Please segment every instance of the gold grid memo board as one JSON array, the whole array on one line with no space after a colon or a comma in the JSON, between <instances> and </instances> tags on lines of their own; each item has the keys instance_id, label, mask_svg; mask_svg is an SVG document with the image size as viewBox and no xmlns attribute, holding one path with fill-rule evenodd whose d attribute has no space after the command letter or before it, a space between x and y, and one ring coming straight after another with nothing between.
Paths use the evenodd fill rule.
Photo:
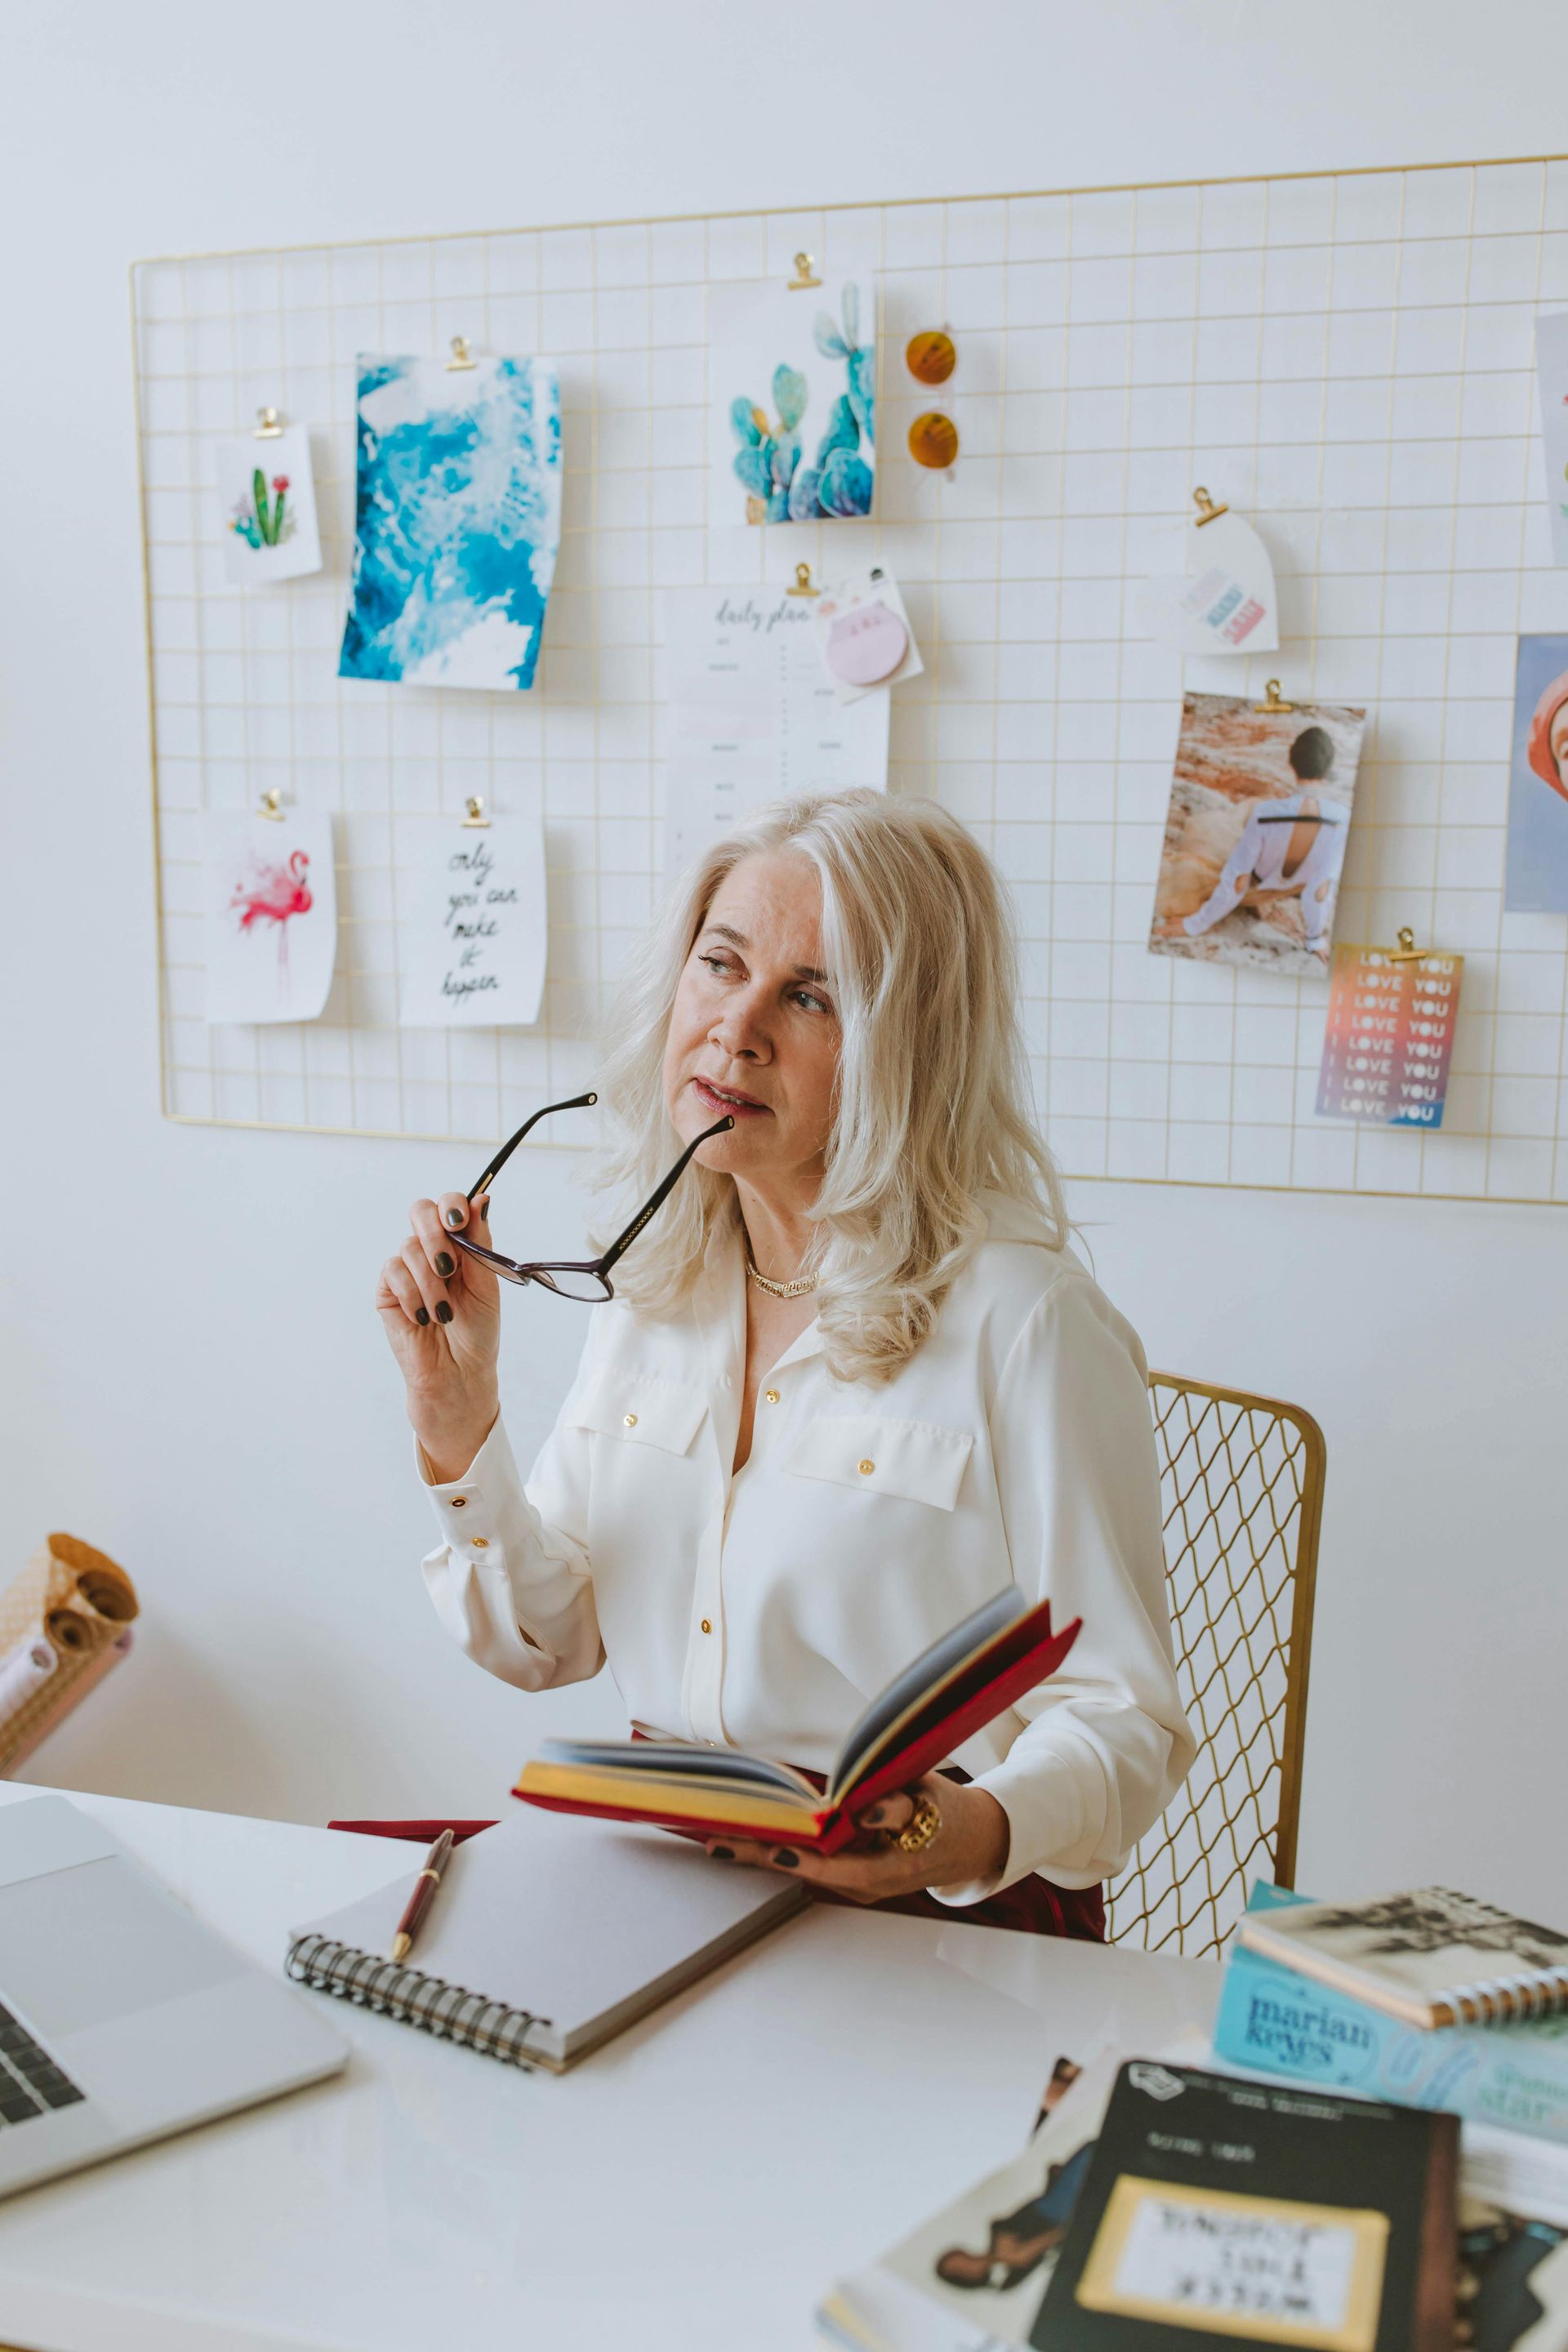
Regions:
<instances>
[{"instance_id":1,"label":"gold grid memo board","mask_svg":"<svg viewBox=\"0 0 1568 2352\"><path fill-rule=\"evenodd\" d=\"M531 1103L588 1081L603 992L657 895L661 802L660 590L691 583L774 583L879 558L902 583L927 668L893 695L890 788L932 794L973 825L1011 882L1024 945L1024 1011L1041 1118L1068 1172L1150 1180L1540 1201L1568 1200L1568 921L1501 910L1514 633L1568 628L1568 571L1551 570L1531 367L1536 309L1568 303L1568 159L632 222L144 262L132 270L158 821L164 1108L176 1118L492 1140ZM1312 1117L1327 985L1152 957L1144 950L1182 688L1260 694L1267 671L1291 698L1366 703L1370 724L1337 927L1342 940L1392 941L1399 927L1468 958L1446 1127L1437 1136L1359 1128ZM552 354L563 368L564 531L535 689L510 697L340 683L334 674L352 551L354 352L444 350L458 332L481 349ZM868 268L880 285L878 520L753 530L706 521L706 289L722 278L787 273L801 248L825 271ZM458 817L472 792L496 811L543 811L552 922L545 1012L532 1032L398 1032L393 814ZM336 814L342 930L326 1016L301 1027L208 1030L203 1025L197 812L256 804L268 787ZM1199 480L1260 522L1281 577L1282 648L1270 656L1182 664L1136 634L1130 593ZM208 483L210 439L247 428L266 402L312 430L325 572L248 593L224 585ZM921 396L901 359L909 332L945 320L961 365L942 396L963 438L953 478L920 473L903 449Z\"/></svg>"}]
</instances>

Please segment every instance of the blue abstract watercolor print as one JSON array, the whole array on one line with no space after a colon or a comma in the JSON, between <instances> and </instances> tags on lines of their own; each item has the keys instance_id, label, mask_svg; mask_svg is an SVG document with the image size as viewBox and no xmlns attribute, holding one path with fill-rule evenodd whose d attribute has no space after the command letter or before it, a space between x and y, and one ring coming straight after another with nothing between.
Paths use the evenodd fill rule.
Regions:
<instances>
[{"instance_id":1,"label":"blue abstract watercolor print","mask_svg":"<svg viewBox=\"0 0 1568 2352\"><path fill-rule=\"evenodd\" d=\"M340 677L435 686L520 690L532 684L560 537L561 467L559 385L553 364L533 359L480 358L471 368L451 369L437 359L360 355L358 365L356 539L352 599L339 663Z\"/></svg>"}]
</instances>

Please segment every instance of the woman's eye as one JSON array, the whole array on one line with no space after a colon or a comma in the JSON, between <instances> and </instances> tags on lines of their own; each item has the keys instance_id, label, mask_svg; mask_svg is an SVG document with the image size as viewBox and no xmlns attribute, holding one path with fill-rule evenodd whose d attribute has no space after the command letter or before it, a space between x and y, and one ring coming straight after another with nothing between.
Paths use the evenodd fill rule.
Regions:
<instances>
[{"instance_id":1,"label":"woman's eye","mask_svg":"<svg viewBox=\"0 0 1568 2352\"><path fill-rule=\"evenodd\" d=\"M728 960L719 955L704 953L698 959L710 971L720 976L724 976L731 971Z\"/></svg>"},{"instance_id":2,"label":"woman's eye","mask_svg":"<svg viewBox=\"0 0 1568 2352\"><path fill-rule=\"evenodd\" d=\"M795 991L795 1002L815 1013L828 1013L831 1009L826 1001L809 991Z\"/></svg>"}]
</instances>

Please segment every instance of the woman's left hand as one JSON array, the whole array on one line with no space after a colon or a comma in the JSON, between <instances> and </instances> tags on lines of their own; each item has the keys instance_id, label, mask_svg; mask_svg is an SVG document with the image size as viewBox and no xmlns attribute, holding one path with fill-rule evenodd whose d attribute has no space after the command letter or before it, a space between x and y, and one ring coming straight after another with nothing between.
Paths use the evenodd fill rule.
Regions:
<instances>
[{"instance_id":1,"label":"woman's left hand","mask_svg":"<svg viewBox=\"0 0 1568 2352\"><path fill-rule=\"evenodd\" d=\"M1011 1829L1004 1807L985 1790L931 1774L906 1791L888 1796L856 1818L863 1841L827 1858L807 1849L742 1841L709 1841L705 1850L712 1856L800 1877L854 1902L868 1905L926 1889L989 1881L1006 1868ZM937 1808L942 1821L932 1839L915 1853L904 1852L895 1841L912 1818L916 1795L924 1794Z\"/></svg>"}]
</instances>

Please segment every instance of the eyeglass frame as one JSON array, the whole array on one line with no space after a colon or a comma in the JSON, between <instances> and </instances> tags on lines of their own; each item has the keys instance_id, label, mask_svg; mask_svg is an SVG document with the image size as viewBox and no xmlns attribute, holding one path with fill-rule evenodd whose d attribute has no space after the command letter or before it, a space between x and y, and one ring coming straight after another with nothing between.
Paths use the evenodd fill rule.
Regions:
<instances>
[{"instance_id":1,"label":"eyeglass frame","mask_svg":"<svg viewBox=\"0 0 1568 2352\"><path fill-rule=\"evenodd\" d=\"M628 1247L660 1208L701 1144L735 1126L734 1118L728 1115L693 1139L620 1235L595 1260L580 1262L559 1261L531 1263L514 1261L454 1231L446 1235L449 1242L501 1278L525 1287L531 1283L580 1304L607 1303L616 1296L608 1275ZM538 1122L558 1111L595 1106L599 1098L595 1091L542 1108L531 1116L493 1157L481 1176L465 1196L470 1203L488 1192L509 1159ZM603 1299L584 1299L561 1288L548 1277L556 1272L596 1279L603 1286Z\"/></svg>"}]
</instances>

